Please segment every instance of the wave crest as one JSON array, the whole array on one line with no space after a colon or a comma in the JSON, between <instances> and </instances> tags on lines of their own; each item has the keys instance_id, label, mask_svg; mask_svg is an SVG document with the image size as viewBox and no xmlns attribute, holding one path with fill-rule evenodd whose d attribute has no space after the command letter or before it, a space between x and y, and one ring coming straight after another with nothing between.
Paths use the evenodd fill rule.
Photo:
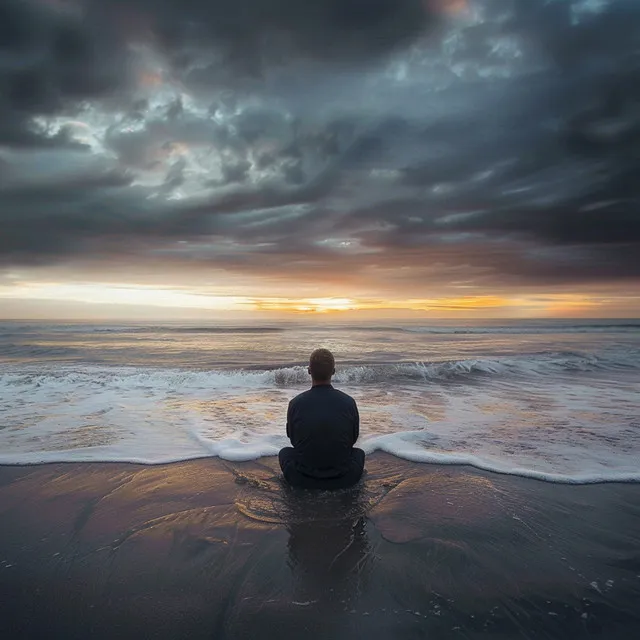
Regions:
<instances>
[{"instance_id":1,"label":"wave crest","mask_svg":"<svg viewBox=\"0 0 640 640\"><path fill-rule=\"evenodd\" d=\"M189 386L199 388L263 387L267 386L290 387L309 384L309 377L306 366L288 366L264 370L237 369L204 371L181 369L157 369L129 367L61 365L45 369L32 365L27 367L11 368L0 374L0 386L17 387L21 386L106 385L118 387L145 386L161 389ZM462 381L492 376L501 377L507 376L520 378L612 369L638 369L638 361L631 355L627 357L606 358L588 354L566 353L547 353L521 356L429 362L350 365L337 370L334 381L339 384L370 384L390 382L407 383Z\"/></svg>"}]
</instances>

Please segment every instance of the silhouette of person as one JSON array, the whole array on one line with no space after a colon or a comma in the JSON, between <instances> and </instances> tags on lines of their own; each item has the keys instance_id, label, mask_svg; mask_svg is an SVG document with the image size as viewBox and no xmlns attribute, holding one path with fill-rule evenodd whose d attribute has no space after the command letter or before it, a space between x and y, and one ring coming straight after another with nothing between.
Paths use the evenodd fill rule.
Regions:
<instances>
[{"instance_id":1,"label":"silhouette of person","mask_svg":"<svg viewBox=\"0 0 640 640\"><path fill-rule=\"evenodd\" d=\"M279 461L285 480L292 486L300 488L333 490L354 486L360 479L364 470L365 452L354 446L359 436L359 414L355 399L332 386L331 379L335 372L335 359L328 349L316 349L310 356L308 371L312 380L311 388L292 399L288 405L286 432L293 446L283 448L279 453Z\"/></svg>"}]
</instances>

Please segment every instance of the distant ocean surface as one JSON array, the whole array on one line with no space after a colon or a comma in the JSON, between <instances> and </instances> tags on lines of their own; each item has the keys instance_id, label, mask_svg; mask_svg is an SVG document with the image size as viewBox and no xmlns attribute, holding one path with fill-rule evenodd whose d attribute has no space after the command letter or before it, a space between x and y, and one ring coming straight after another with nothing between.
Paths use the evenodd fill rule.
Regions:
<instances>
[{"instance_id":1,"label":"distant ocean surface","mask_svg":"<svg viewBox=\"0 0 640 640\"><path fill-rule=\"evenodd\" d=\"M469 464L479 468L560 482L640 481L640 320L489 322L471 324L419 323L318 326L291 323L262 326L170 323L159 325L129 324L109 325L0 322L0 464L26 464L57 461L121 461L157 463L209 456L243 461L275 453L288 442L284 431L288 400L310 386L305 363L311 350L322 345L334 351L337 361L336 386L357 398L361 415L361 445L368 453L379 449L413 461L447 464Z\"/></svg>"}]
</instances>

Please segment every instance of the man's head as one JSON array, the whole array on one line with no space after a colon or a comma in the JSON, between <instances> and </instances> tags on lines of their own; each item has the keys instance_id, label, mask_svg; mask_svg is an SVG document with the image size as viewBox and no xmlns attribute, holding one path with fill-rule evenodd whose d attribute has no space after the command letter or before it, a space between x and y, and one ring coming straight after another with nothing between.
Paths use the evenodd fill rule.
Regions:
<instances>
[{"instance_id":1,"label":"man's head","mask_svg":"<svg viewBox=\"0 0 640 640\"><path fill-rule=\"evenodd\" d=\"M329 383L335 372L335 362L334 357L328 349L321 348L313 351L310 357L308 372L311 376L314 383Z\"/></svg>"}]
</instances>

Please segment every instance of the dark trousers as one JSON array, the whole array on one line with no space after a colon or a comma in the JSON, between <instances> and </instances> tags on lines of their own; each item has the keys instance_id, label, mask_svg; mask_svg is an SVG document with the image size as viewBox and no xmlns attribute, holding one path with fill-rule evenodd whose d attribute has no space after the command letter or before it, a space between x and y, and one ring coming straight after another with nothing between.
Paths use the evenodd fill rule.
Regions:
<instances>
[{"instance_id":1,"label":"dark trousers","mask_svg":"<svg viewBox=\"0 0 640 640\"><path fill-rule=\"evenodd\" d=\"M353 448L351 462L350 466L346 473L336 478L328 478L322 479L309 476L300 472L295 463L297 454L294 448L290 447L285 447L279 453L279 458L280 466L286 481L293 487L307 489L331 490L344 489L353 486L360 480L364 470L365 454L363 450L357 448Z\"/></svg>"}]
</instances>

